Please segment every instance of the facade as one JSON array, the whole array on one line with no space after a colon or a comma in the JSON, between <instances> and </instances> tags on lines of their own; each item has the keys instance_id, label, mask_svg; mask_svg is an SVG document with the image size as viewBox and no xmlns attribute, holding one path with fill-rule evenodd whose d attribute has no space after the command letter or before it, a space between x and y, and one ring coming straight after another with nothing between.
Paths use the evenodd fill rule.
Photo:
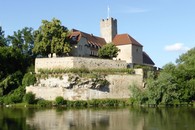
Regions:
<instances>
[{"instance_id":1,"label":"facade","mask_svg":"<svg viewBox=\"0 0 195 130\"><path fill-rule=\"evenodd\" d=\"M101 37L96 36L77 30L73 29L70 36L71 40L72 50L73 51L69 54L73 56L92 57L97 57L97 53L100 48L104 45L107 44L112 43L121 50L120 51L116 59L119 60L125 60L128 64L132 66L137 64L140 65L144 65L153 66L155 65L151 58L149 57L147 53L143 51L143 45L142 45L132 37L128 34L117 34L117 20L112 18L108 18L110 19L104 19L100 21L100 33Z\"/></svg>"},{"instance_id":2,"label":"facade","mask_svg":"<svg viewBox=\"0 0 195 130\"><path fill-rule=\"evenodd\" d=\"M89 57L97 57L97 53L99 48L101 48L104 44L105 46L106 42L104 38L99 37L92 35L94 34L89 34L78 30L72 29L71 35L70 36L71 40L72 50L70 54L70 55L74 56Z\"/></svg>"},{"instance_id":3,"label":"facade","mask_svg":"<svg viewBox=\"0 0 195 130\"><path fill-rule=\"evenodd\" d=\"M143 51L143 46L139 43L133 38L130 35L126 34L119 34L114 37L113 42L120 50L119 55L118 54L117 59L124 60L128 63L139 64L143 64L143 53L142 55Z\"/></svg>"}]
</instances>

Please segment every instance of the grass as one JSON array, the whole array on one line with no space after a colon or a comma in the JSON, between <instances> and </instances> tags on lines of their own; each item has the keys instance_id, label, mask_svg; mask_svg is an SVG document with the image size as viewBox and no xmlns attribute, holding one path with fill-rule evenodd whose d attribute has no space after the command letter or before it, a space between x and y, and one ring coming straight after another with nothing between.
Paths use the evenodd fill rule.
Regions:
<instances>
[{"instance_id":1,"label":"grass","mask_svg":"<svg viewBox=\"0 0 195 130\"><path fill-rule=\"evenodd\" d=\"M37 71L41 74L59 74L70 73L74 73L78 74L83 73L90 73L105 74L134 74L134 70L132 69L127 68L121 69L96 69L90 70L84 67L85 68L78 68L62 69L40 69Z\"/></svg>"},{"instance_id":2,"label":"grass","mask_svg":"<svg viewBox=\"0 0 195 130\"><path fill-rule=\"evenodd\" d=\"M56 101L50 101L42 99L41 100L37 100L39 101L35 104L19 103L7 105L4 107L10 107L25 108L23 107L32 108L46 108L57 107L74 108L94 108L111 107L122 107L129 106L131 105L129 101L129 99L100 99L84 100L75 100L77 101L64 100L64 104L56 104Z\"/></svg>"}]
</instances>

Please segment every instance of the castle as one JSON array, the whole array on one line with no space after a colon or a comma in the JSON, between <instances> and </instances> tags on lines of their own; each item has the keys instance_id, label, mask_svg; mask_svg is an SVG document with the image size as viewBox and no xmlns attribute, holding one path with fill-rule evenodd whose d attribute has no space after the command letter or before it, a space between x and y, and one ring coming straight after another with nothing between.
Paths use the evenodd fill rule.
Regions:
<instances>
[{"instance_id":1,"label":"castle","mask_svg":"<svg viewBox=\"0 0 195 130\"><path fill-rule=\"evenodd\" d=\"M112 18L108 18L110 19L101 20L100 25L101 37L96 36L78 30L72 29L70 36L71 40L70 45L71 43L72 48L70 56L66 57L50 58L35 58L35 72L37 73L39 69L56 69L79 68L86 68L90 70L101 69L122 69L127 68L127 63L131 68L135 65L143 65L154 66L154 63L151 59L143 50L143 46L128 34L117 34L117 20ZM87 78L83 78L76 74L61 74L61 78L50 75L46 78L42 78L38 80L36 84L26 87L26 92L31 92L35 93L37 98L42 98L48 100L55 100L56 96L61 96L67 100L82 100L101 99L112 98L116 99L121 98L128 98L132 96L132 94L129 90L129 86L136 86L143 90L144 78L144 73L142 69L136 69L134 74L130 74L126 73L122 74L108 74L103 76L105 80L109 82L109 85L105 85L100 88L98 83L94 88L95 80L89 77ZM106 44L110 44L108 43L112 43L121 50L120 51L119 54L115 60L95 58L97 55L99 49ZM79 78L79 82L75 82Z\"/></svg>"},{"instance_id":2,"label":"castle","mask_svg":"<svg viewBox=\"0 0 195 130\"><path fill-rule=\"evenodd\" d=\"M72 50L70 54L72 56L91 57L96 57L99 49L104 45L107 44L112 43L117 47L121 50L116 58L116 60L122 60L126 61L129 66L140 65L154 66L155 64L154 63L147 53L143 51L143 45L142 45L132 37L128 34L118 34L117 31L117 20L111 17L107 19L102 19L100 22L100 37L90 34L74 29L72 29L70 37L71 38L71 42Z\"/></svg>"}]
</instances>

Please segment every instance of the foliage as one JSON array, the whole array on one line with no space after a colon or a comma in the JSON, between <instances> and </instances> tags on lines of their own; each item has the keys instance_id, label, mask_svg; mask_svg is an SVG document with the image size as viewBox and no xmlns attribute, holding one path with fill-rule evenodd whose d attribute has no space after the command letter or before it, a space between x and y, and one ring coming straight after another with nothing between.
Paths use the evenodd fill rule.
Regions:
<instances>
[{"instance_id":1,"label":"foliage","mask_svg":"<svg viewBox=\"0 0 195 130\"><path fill-rule=\"evenodd\" d=\"M52 106L52 102L47 100L42 99L38 99L37 101L37 105L41 107L51 107Z\"/></svg>"},{"instance_id":2,"label":"foliage","mask_svg":"<svg viewBox=\"0 0 195 130\"><path fill-rule=\"evenodd\" d=\"M74 108L79 107L87 107L88 106L88 102L83 100L78 100L76 101L67 101L67 106L70 107L76 107Z\"/></svg>"},{"instance_id":3,"label":"foliage","mask_svg":"<svg viewBox=\"0 0 195 130\"><path fill-rule=\"evenodd\" d=\"M34 84L35 82L36 84L36 79L35 74L34 74L30 72L28 73L26 73L23 78L22 83L23 86L29 86Z\"/></svg>"},{"instance_id":4,"label":"foliage","mask_svg":"<svg viewBox=\"0 0 195 130\"><path fill-rule=\"evenodd\" d=\"M62 96L59 96L55 98L55 101L56 105L65 105L66 103L66 102Z\"/></svg>"},{"instance_id":5,"label":"foliage","mask_svg":"<svg viewBox=\"0 0 195 130\"><path fill-rule=\"evenodd\" d=\"M80 68L76 68L64 69L40 69L37 71L41 74L56 74L71 73L77 73L75 74L84 73L90 73L105 74L134 74L134 70L129 68L121 69L96 69L90 70L84 67Z\"/></svg>"},{"instance_id":6,"label":"foliage","mask_svg":"<svg viewBox=\"0 0 195 130\"><path fill-rule=\"evenodd\" d=\"M130 99L132 104L139 104L140 105L147 101L147 99L146 92L145 92L135 85L131 85L133 86L129 86L131 87L129 88L132 93L132 98Z\"/></svg>"},{"instance_id":7,"label":"foliage","mask_svg":"<svg viewBox=\"0 0 195 130\"><path fill-rule=\"evenodd\" d=\"M9 36L6 38L4 38L4 32L3 32L0 27L0 38L2 42L2 40L9 46L3 45L5 46L0 46L0 57L1 61L0 66L0 94L1 96L5 96L5 100L9 102L13 102L13 103L21 101L22 95L16 93L20 90L14 90L18 88L20 88L22 81L23 74L25 73L29 65L32 64L33 59L32 55L33 39L32 28L27 28L27 27L21 30L19 30L16 33L15 31L13 36Z\"/></svg>"},{"instance_id":8,"label":"foliage","mask_svg":"<svg viewBox=\"0 0 195 130\"><path fill-rule=\"evenodd\" d=\"M177 64L175 65L172 63L166 64L163 68L163 69L159 74L157 78L154 74L150 74L150 75L147 80L147 83L145 91L142 91L134 92L134 97L137 101L141 101L141 104L155 104L157 105L162 104L169 105L180 104L184 104L189 103L195 100L195 52L195 47L188 51L188 52L181 55L176 61ZM146 100L141 100L144 99Z\"/></svg>"},{"instance_id":9,"label":"foliage","mask_svg":"<svg viewBox=\"0 0 195 130\"><path fill-rule=\"evenodd\" d=\"M113 43L109 43L105 45L100 49L98 51L98 56L102 58L109 59L113 59L111 58L117 57L118 53L120 50L121 49L118 49Z\"/></svg>"},{"instance_id":10,"label":"foliage","mask_svg":"<svg viewBox=\"0 0 195 130\"><path fill-rule=\"evenodd\" d=\"M24 95L24 100L23 98L24 102L25 102L29 104L34 104L36 100L35 99L35 94L31 93L33 92L29 92Z\"/></svg>"},{"instance_id":11,"label":"foliage","mask_svg":"<svg viewBox=\"0 0 195 130\"><path fill-rule=\"evenodd\" d=\"M6 38L4 36L4 30L3 32L1 25L0 27L0 47L6 46Z\"/></svg>"},{"instance_id":12,"label":"foliage","mask_svg":"<svg viewBox=\"0 0 195 130\"><path fill-rule=\"evenodd\" d=\"M62 26L60 20L53 18L51 22L46 20L43 20L41 25L38 30L35 31L35 45L33 50L36 54L40 54L44 56L46 56L51 53L51 54L56 53L56 54L61 56L62 55L69 53L71 49L70 46L68 36L68 30L66 27Z\"/></svg>"},{"instance_id":13,"label":"foliage","mask_svg":"<svg viewBox=\"0 0 195 130\"><path fill-rule=\"evenodd\" d=\"M23 74L19 71L16 72L8 76L1 82L0 83L0 88L2 88L2 92L1 95L6 95L7 94L18 87L19 86L21 85L22 75Z\"/></svg>"},{"instance_id":14,"label":"foliage","mask_svg":"<svg viewBox=\"0 0 195 130\"><path fill-rule=\"evenodd\" d=\"M19 87L10 93L8 95L4 96L3 101L5 104L20 103L22 102L23 98L23 97L25 94L25 88L23 86L19 86Z\"/></svg>"},{"instance_id":15,"label":"foliage","mask_svg":"<svg viewBox=\"0 0 195 130\"><path fill-rule=\"evenodd\" d=\"M13 48L18 49L20 50L22 54L25 54L31 56L32 54L32 50L34 46L34 42L33 29L31 28L26 27L21 30L19 30L16 32L15 30L13 36L8 35L10 36L8 36L8 41L10 42L10 46L11 44Z\"/></svg>"},{"instance_id":16,"label":"foliage","mask_svg":"<svg viewBox=\"0 0 195 130\"><path fill-rule=\"evenodd\" d=\"M18 49L14 49L13 47L0 47L0 57L1 61L0 68L0 80L4 79L6 77L10 74L12 74L16 72L17 71L25 72L27 67L29 64L28 59L23 54L22 55Z\"/></svg>"}]
</instances>

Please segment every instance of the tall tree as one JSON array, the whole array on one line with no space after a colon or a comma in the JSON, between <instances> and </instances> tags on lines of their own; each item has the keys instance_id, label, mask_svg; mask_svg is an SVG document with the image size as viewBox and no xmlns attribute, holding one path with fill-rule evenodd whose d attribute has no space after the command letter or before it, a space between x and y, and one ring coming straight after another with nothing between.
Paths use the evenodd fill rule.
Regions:
<instances>
[{"instance_id":1,"label":"tall tree","mask_svg":"<svg viewBox=\"0 0 195 130\"><path fill-rule=\"evenodd\" d=\"M35 45L33 51L38 54L40 54L44 56L46 56L51 53L51 54L55 53L58 55L63 55L68 53L72 50L71 49L69 42L68 33L69 35L68 30L66 27L62 26L60 20L53 18L52 21L43 20L42 23L42 24L39 28L35 33Z\"/></svg>"},{"instance_id":2,"label":"tall tree","mask_svg":"<svg viewBox=\"0 0 195 130\"><path fill-rule=\"evenodd\" d=\"M22 54L32 55L32 50L34 46L34 42L33 29L31 28L26 27L22 29L23 30L14 31L14 33L11 37L9 34L8 39L8 40L11 46L16 49L16 48L20 50Z\"/></svg>"},{"instance_id":3,"label":"tall tree","mask_svg":"<svg viewBox=\"0 0 195 130\"><path fill-rule=\"evenodd\" d=\"M145 90L146 91L138 91L134 94L134 98L136 98L139 102L139 100L143 102L141 103L157 104L157 105L161 103L166 104L184 103L194 101L195 99L195 48L192 48L192 49L185 53L180 56L176 61L177 64L175 65L171 63L165 65L160 73L157 78L154 78L154 75L148 77L147 82L147 86ZM140 95L144 95L145 98L138 98L136 97L140 97Z\"/></svg>"},{"instance_id":4,"label":"tall tree","mask_svg":"<svg viewBox=\"0 0 195 130\"><path fill-rule=\"evenodd\" d=\"M6 46L6 38L4 36L4 30L3 32L1 25L0 28L0 47L5 46Z\"/></svg>"}]
</instances>

